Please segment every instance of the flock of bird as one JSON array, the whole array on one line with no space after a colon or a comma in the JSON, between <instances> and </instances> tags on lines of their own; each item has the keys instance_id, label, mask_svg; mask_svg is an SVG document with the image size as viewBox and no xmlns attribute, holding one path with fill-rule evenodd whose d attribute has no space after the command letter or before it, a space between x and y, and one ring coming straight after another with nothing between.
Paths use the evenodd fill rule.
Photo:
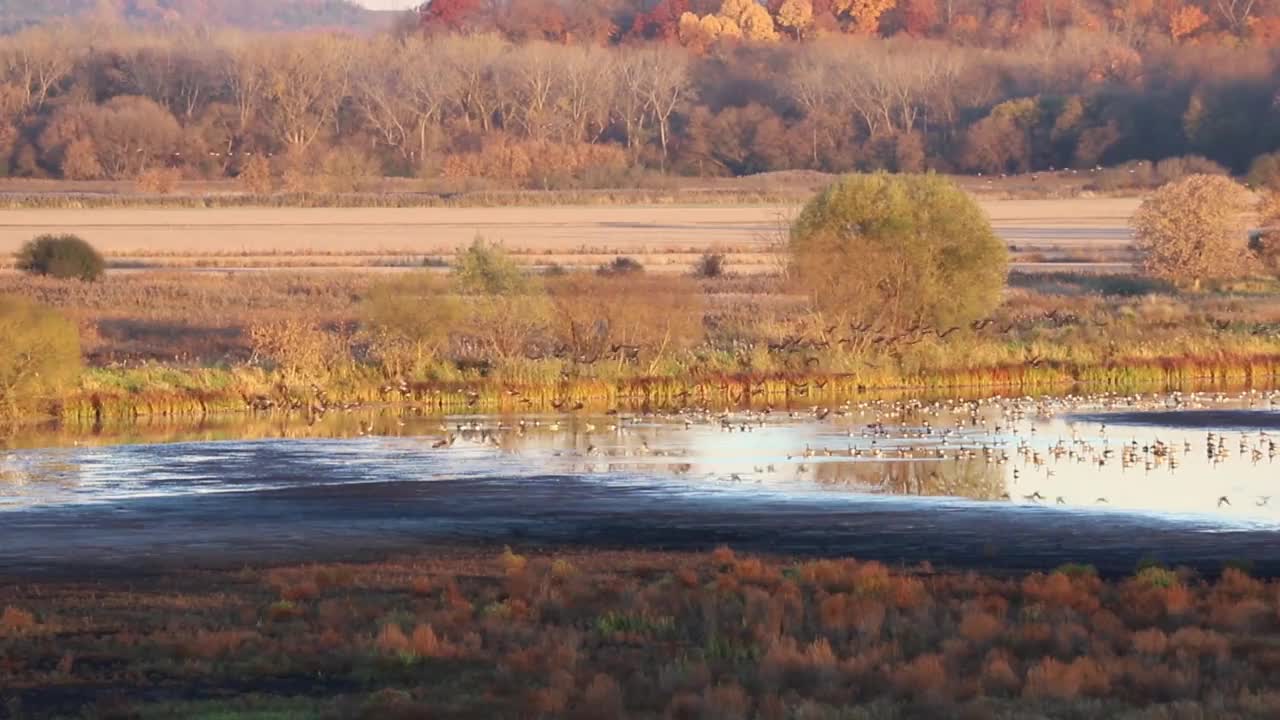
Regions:
<instances>
[{"instance_id":1,"label":"flock of bird","mask_svg":"<svg viewBox=\"0 0 1280 720\"><path fill-rule=\"evenodd\" d=\"M655 449L648 444L667 445L661 433L689 430L747 433L806 425L814 426L812 443L728 474L721 479L739 482L779 475L778 466L794 469L797 479L822 461L907 461L988 466L1007 480L1007 490L989 499L1062 505L1082 503L1032 488L1038 478L1053 479L1064 464L1091 466L1099 471L1178 471L1194 453L1202 453L1205 464L1196 463L1198 470L1217 468L1229 462L1273 463L1280 452L1278 430L1206 430L1201 442L1185 429L1175 439L1126 437L1125 427L1108 426L1108 420L1127 414L1158 411L1181 413L1208 409L1280 410L1280 392L1255 392L1233 396L1217 393L1150 395L1101 394L1038 398L995 397L977 400L867 400L801 409L749 408L730 410L690 406L643 412L610 411L606 416L593 416L569 406L556 415L507 419L458 418L441 424L433 448L445 451L460 444L513 451L538 442L521 440L549 433L570 438L553 457L596 461L667 457L677 472L688 471L696 461L684 443L676 441L667 449ZM1232 497L1220 495L1211 507L1269 506L1270 496ZM1258 426L1280 427L1279 410L1272 421L1269 415L1252 416ZM1069 416L1054 426L1063 436L1046 437L1052 419ZM939 482L943 465L933 465L926 477ZM360 422L360 435L377 435L372 423ZM1108 497L1091 495L1089 505L1107 505ZM934 482L945 491L948 483Z\"/></svg>"}]
</instances>

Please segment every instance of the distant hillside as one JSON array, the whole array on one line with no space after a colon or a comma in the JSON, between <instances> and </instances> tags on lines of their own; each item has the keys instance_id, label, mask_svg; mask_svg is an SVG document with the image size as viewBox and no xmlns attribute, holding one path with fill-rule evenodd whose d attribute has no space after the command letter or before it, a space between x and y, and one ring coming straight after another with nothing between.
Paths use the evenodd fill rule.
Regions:
<instances>
[{"instance_id":1,"label":"distant hillside","mask_svg":"<svg viewBox=\"0 0 1280 720\"><path fill-rule=\"evenodd\" d=\"M0 0L0 32L12 32L27 26L59 18L74 18L92 13L107 5L122 19L131 23L194 24L230 26L256 30L294 30L319 27L363 29L383 24L388 14L365 9L345 0Z\"/></svg>"}]
</instances>

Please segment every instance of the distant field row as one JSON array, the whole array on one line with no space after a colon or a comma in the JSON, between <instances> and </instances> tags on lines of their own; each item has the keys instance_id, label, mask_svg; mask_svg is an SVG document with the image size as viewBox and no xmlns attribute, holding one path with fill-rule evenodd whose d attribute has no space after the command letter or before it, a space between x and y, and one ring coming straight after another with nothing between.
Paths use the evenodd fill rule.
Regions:
<instances>
[{"instance_id":1,"label":"distant field row","mask_svg":"<svg viewBox=\"0 0 1280 720\"><path fill-rule=\"evenodd\" d=\"M620 254L636 257L654 268L684 268L703 251L725 252L731 268L749 272L776 265L775 250L797 208L789 205L687 206L636 206L461 208L383 208L45 209L0 210L0 255L10 255L35 234L73 232L92 242L120 268L406 267L446 259L458 248L479 237L498 242L524 262L532 264L591 265ZM1139 202L1135 199L1096 198L1047 200L982 200L997 232L1009 243L1018 262L1113 263L1127 261L1129 241L1128 220Z\"/></svg>"}]
</instances>

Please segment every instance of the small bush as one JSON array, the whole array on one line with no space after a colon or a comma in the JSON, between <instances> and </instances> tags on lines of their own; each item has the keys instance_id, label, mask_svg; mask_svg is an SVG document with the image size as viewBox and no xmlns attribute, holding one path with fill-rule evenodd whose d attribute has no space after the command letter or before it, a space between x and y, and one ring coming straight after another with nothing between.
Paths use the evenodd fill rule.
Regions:
<instances>
[{"instance_id":1,"label":"small bush","mask_svg":"<svg viewBox=\"0 0 1280 720\"><path fill-rule=\"evenodd\" d=\"M144 172L138 177L137 184L139 190L145 193L150 193L162 195L167 195L173 193L181 179L181 172L175 168L153 168Z\"/></svg>"},{"instance_id":2,"label":"small bush","mask_svg":"<svg viewBox=\"0 0 1280 720\"><path fill-rule=\"evenodd\" d=\"M1247 181L1252 188L1274 191L1280 191L1280 153L1270 153L1255 158L1250 167L1247 177Z\"/></svg>"},{"instance_id":3,"label":"small bush","mask_svg":"<svg viewBox=\"0 0 1280 720\"><path fill-rule=\"evenodd\" d=\"M703 255L694 263L693 273L695 277L702 279L712 279L722 277L725 272L724 264L725 260L725 255L718 253L708 253Z\"/></svg>"},{"instance_id":4,"label":"small bush","mask_svg":"<svg viewBox=\"0 0 1280 720\"><path fill-rule=\"evenodd\" d=\"M95 281L101 278L105 271L105 262L101 255L87 242L75 235L41 235L26 243L18 254L16 266L19 270L32 274L49 276L60 279L77 279L85 281Z\"/></svg>"},{"instance_id":5,"label":"small bush","mask_svg":"<svg viewBox=\"0 0 1280 720\"><path fill-rule=\"evenodd\" d=\"M599 267L597 273L603 276L622 276L636 274L640 273L644 271L644 267L641 263L630 257L618 256L612 262Z\"/></svg>"},{"instance_id":6,"label":"small bush","mask_svg":"<svg viewBox=\"0 0 1280 720\"><path fill-rule=\"evenodd\" d=\"M264 155L254 155L244 164L237 178L247 192L258 195L271 195L275 190L275 181L270 163Z\"/></svg>"}]
</instances>

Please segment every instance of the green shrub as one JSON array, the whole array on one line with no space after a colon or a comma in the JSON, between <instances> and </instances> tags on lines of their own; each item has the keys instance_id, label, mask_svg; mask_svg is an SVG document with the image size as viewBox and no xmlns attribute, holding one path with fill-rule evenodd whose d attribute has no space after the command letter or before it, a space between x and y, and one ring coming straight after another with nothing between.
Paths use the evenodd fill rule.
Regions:
<instances>
[{"instance_id":1,"label":"green shrub","mask_svg":"<svg viewBox=\"0 0 1280 720\"><path fill-rule=\"evenodd\" d=\"M74 235L41 235L26 243L19 252L16 265L18 269L31 274L51 276L60 279L99 280L105 271L105 260L89 243Z\"/></svg>"},{"instance_id":2,"label":"green shrub","mask_svg":"<svg viewBox=\"0 0 1280 720\"><path fill-rule=\"evenodd\" d=\"M999 303L1007 272L1007 248L995 235L985 214L972 198L951 181L936 175L892 175L880 173L846 176L811 200L792 226L789 247L791 277L810 298L814 308L828 316L833 325L851 322L875 326L881 332L928 326L939 328L963 324L988 315Z\"/></svg>"},{"instance_id":3,"label":"green shrub","mask_svg":"<svg viewBox=\"0 0 1280 720\"><path fill-rule=\"evenodd\" d=\"M55 311L18 298L0 297L0 337L5 339L0 345L0 418L12 419L31 406L40 395L73 381L78 374L81 362L78 330L72 322Z\"/></svg>"},{"instance_id":4,"label":"green shrub","mask_svg":"<svg viewBox=\"0 0 1280 720\"><path fill-rule=\"evenodd\" d=\"M469 247L459 253L455 260L454 275L462 292L472 294L505 295L519 294L528 291L530 283L527 276L499 245L486 242L483 238L476 238Z\"/></svg>"}]
</instances>

